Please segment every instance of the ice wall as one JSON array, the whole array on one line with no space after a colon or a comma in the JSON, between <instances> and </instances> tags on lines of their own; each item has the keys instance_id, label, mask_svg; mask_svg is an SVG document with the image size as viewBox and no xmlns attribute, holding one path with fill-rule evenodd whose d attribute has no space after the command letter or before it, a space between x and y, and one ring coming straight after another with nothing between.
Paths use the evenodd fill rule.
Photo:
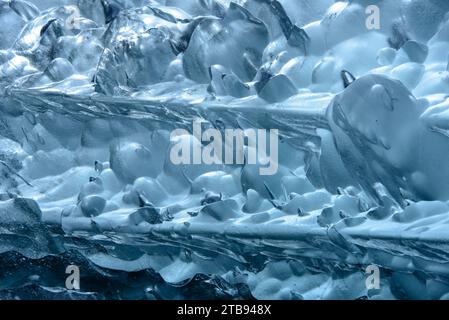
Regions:
<instances>
[{"instance_id":1,"label":"ice wall","mask_svg":"<svg viewBox=\"0 0 449 320\"><path fill-rule=\"evenodd\" d=\"M40 1L2 0L0 10L0 82L0 265L14 264L35 273L45 269L40 277L23 278L20 272L6 272L0 278L0 297L77 298L184 298L201 288L207 298L345 299L368 298L446 298L448 291L447 221L449 180L447 111L449 34L446 1L404 0L359 1L177 0L94 0ZM174 165L169 157L170 148L181 139L201 148L207 147L192 135L192 121L202 118L207 128L279 129L279 168L274 176L260 176L260 164ZM63 289L63 265L75 259L95 281L79 293ZM374 263L382 268L382 289L374 290L366 288L364 268ZM381 24L373 29L367 27L369 4L379 9ZM190 133L174 139L169 137L174 129L186 129Z\"/></svg>"}]
</instances>

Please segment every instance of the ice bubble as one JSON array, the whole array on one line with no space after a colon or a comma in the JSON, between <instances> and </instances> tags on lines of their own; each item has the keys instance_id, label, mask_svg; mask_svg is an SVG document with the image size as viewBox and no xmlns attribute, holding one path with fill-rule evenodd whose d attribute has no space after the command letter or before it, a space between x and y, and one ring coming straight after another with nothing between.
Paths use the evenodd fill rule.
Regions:
<instances>
[{"instance_id":1,"label":"ice bubble","mask_svg":"<svg viewBox=\"0 0 449 320\"><path fill-rule=\"evenodd\" d=\"M379 65L384 66L392 64L396 56L396 50L392 48L386 47L388 48L383 48L378 51L377 62L378 60Z\"/></svg>"},{"instance_id":2,"label":"ice bubble","mask_svg":"<svg viewBox=\"0 0 449 320\"><path fill-rule=\"evenodd\" d=\"M271 103L280 102L285 100L290 97L294 95L298 92L295 86L287 76L281 74L269 78L267 81L264 81L257 86L258 95L263 99Z\"/></svg>"},{"instance_id":3,"label":"ice bubble","mask_svg":"<svg viewBox=\"0 0 449 320\"><path fill-rule=\"evenodd\" d=\"M187 21L183 19L179 20L170 14L160 9L148 7L142 9L129 11L125 14L120 14L110 25L105 34L106 50L102 53L95 79L98 91L107 94L115 94L115 88L122 86L134 88L159 82L163 80L170 64L176 59L177 51L176 47L180 47L184 30L187 26ZM140 20L132 17L143 17Z\"/></svg>"},{"instance_id":4,"label":"ice bubble","mask_svg":"<svg viewBox=\"0 0 449 320\"><path fill-rule=\"evenodd\" d=\"M182 63L182 54L180 54L176 59L171 62L168 66L164 76L164 80L171 81L177 81L183 77L184 73Z\"/></svg>"},{"instance_id":5,"label":"ice bubble","mask_svg":"<svg viewBox=\"0 0 449 320\"><path fill-rule=\"evenodd\" d=\"M84 197L83 197L80 203L80 207L84 215L88 217L96 216L100 215L103 211L106 205L106 201L103 197L96 195L89 195Z\"/></svg>"},{"instance_id":6,"label":"ice bubble","mask_svg":"<svg viewBox=\"0 0 449 320\"><path fill-rule=\"evenodd\" d=\"M151 151L142 145L135 143L130 143L120 144L111 147L110 156L110 162L111 168L117 176L124 181L131 183L138 178L143 176L154 177L158 174L157 168L154 168L152 161L152 156Z\"/></svg>"},{"instance_id":7,"label":"ice bubble","mask_svg":"<svg viewBox=\"0 0 449 320\"><path fill-rule=\"evenodd\" d=\"M193 150L199 150L203 151L203 145L194 135L181 133L183 134L173 136L167 149L167 155L163 167L163 174L160 178L163 185L171 185L171 189L177 186L183 189L190 186L195 179L206 172L221 171L223 170L225 166L219 162L219 164L212 164L204 165L201 160L194 164L193 157ZM175 162L173 161L174 157L177 158ZM177 188L172 190L174 191L178 189Z\"/></svg>"},{"instance_id":8,"label":"ice bubble","mask_svg":"<svg viewBox=\"0 0 449 320\"><path fill-rule=\"evenodd\" d=\"M330 6L320 23L321 29L322 27L323 36L326 40L327 48L332 48L333 46L346 40L366 32L366 22L365 7L357 2L348 3L339 1ZM309 34L307 28L304 30ZM340 30L346 30L343 32ZM311 37L313 39L312 34Z\"/></svg>"},{"instance_id":9,"label":"ice bubble","mask_svg":"<svg viewBox=\"0 0 449 320\"><path fill-rule=\"evenodd\" d=\"M295 57L287 62L287 63L283 65L279 73L287 76L297 88L305 88L309 87L312 81L312 74L314 66L317 62L317 58L311 57Z\"/></svg>"},{"instance_id":10,"label":"ice bubble","mask_svg":"<svg viewBox=\"0 0 449 320\"><path fill-rule=\"evenodd\" d=\"M183 64L185 73L187 77L200 83L208 83L210 80L209 71L209 67L216 64L222 65L237 75L244 82L252 80L257 72L257 67L260 66L263 51L268 42L268 33L264 24L255 18L245 9L235 3L231 3L223 19L204 18L198 25L192 35L188 46L183 57ZM228 52L234 52L230 56ZM248 42L249 37L251 38L251 42Z\"/></svg>"},{"instance_id":11,"label":"ice bubble","mask_svg":"<svg viewBox=\"0 0 449 320\"><path fill-rule=\"evenodd\" d=\"M212 191L212 192L225 194L228 196L232 196L241 193L241 186L236 176L227 173L222 171L211 171L213 172L208 172L196 177L192 184L192 193L199 193L203 190Z\"/></svg>"},{"instance_id":12,"label":"ice bubble","mask_svg":"<svg viewBox=\"0 0 449 320\"><path fill-rule=\"evenodd\" d=\"M122 199L123 203L135 206L140 206L142 202L138 192L130 185L126 185L123 191Z\"/></svg>"},{"instance_id":13,"label":"ice bubble","mask_svg":"<svg viewBox=\"0 0 449 320\"><path fill-rule=\"evenodd\" d=\"M0 66L0 79L4 78L9 79L13 79L23 75L30 72L26 72L26 68L30 65L30 63L28 59L24 57L19 55L15 55L13 58L1 65Z\"/></svg>"},{"instance_id":14,"label":"ice bubble","mask_svg":"<svg viewBox=\"0 0 449 320\"><path fill-rule=\"evenodd\" d=\"M419 119L423 110L420 101L416 100L402 84L382 76L370 75L357 80L340 96L332 103L329 113L332 131L336 138L336 145L349 172L353 172L366 191L372 188L374 181L382 182L395 199L401 203L402 199L399 188L410 191L423 199L446 199L446 179L440 179L449 173L443 168L436 169L438 160L445 157L447 138L434 132L428 130ZM340 128L345 128L351 132L350 136L340 135ZM421 141L420 148L416 148L414 144L417 140ZM378 156L383 160L374 160ZM362 159L374 159L367 162ZM381 90L379 84L386 88Z\"/></svg>"},{"instance_id":15,"label":"ice bubble","mask_svg":"<svg viewBox=\"0 0 449 320\"><path fill-rule=\"evenodd\" d=\"M399 164L400 153L403 157L405 153L404 147L408 139L407 135L398 135L396 131L400 130L403 132L412 128L419 114L419 111L411 100L410 94L407 89L400 84L379 76L373 76L371 75L358 80L348 87L341 97L345 96L347 97L357 90L356 94L351 97L352 101L351 106L345 104L344 100L337 98L331 106L329 113L333 118L331 124L333 135L337 134L336 144L343 161L347 166L347 162L351 157L351 167L346 168L350 171L355 169L354 164L360 162L362 158L356 159L363 156L357 152L365 152L345 149L351 144L350 138L341 136L336 132L340 130L333 126L336 122L338 127L345 127L349 125L351 131L360 136L373 146L373 152L378 152L391 159L397 168ZM395 103L394 107L390 108L383 104L371 103L367 101L384 101L384 95L383 90L371 89L377 85L383 85L388 92L391 92L391 86L395 87L396 97L401 96L400 102ZM368 180L366 173L361 174L369 164L365 164L359 163L360 167L356 169L362 171L356 172L356 176L360 175L364 175L364 181ZM371 90L370 96L362 96L360 91L362 87L366 90ZM399 116L399 109L408 109L407 113L408 117ZM336 115L343 111L347 120ZM397 128L396 121L402 124L401 129ZM355 105L363 106L364 110L355 108ZM368 126L361 124L365 122L374 124ZM380 172L375 175L383 176L385 173ZM405 166L408 160L402 158ZM398 117L395 122L393 115ZM389 185L394 182L387 180ZM392 144L398 143L396 147ZM395 148L399 149L394 153ZM394 138L399 140L394 142Z\"/></svg>"},{"instance_id":16,"label":"ice bubble","mask_svg":"<svg viewBox=\"0 0 449 320\"><path fill-rule=\"evenodd\" d=\"M102 193L104 190L103 181L99 178L94 178L92 177L89 182L84 185L83 186L81 190L79 195L79 199L82 199L89 195L93 195Z\"/></svg>"},{"instance_id":17,"label":"ice bubble","mask_svg":"<svg viewBox=\"0 0 449 320\"><path fill-rule=\"evenodd\" d=\"M135 180L133 189L144 199L153 204L159 206L168 200L168 196L165 190L158 180L146 177L142 177Z\"/></svg>"},{"instance_id":18,"label":"ice bubble","mask_svg":"<svg viewBox=\"0 0 449 320\"><path fill-rule=\"evenodd\" d=\"M325 227L329 226L341 220L341 217L338 211L331 207L327 207L322 210L320 214L317 218L317 222L320 226Z\"/></svg>"},{"instance_id":19,"label":"ice bubble","mask_svg":"<svg viewBox=\"0 0 449 320\"><path fill-rule=\"evenodd\" d=\"M246 193L246 201L242 209L245 212L252 213L257 212L257 211L261 205L263 200L264 200L256 191L252 189L248 189Z\"/></svg>"},{"instance_id":20,"label":"ice bubble","mask_svg":"<svg viewBox=\"0 0 449 320\"><path fill-rule=\"evenodd\" d=\"M337 60L333 57L324 57L316 64L313 70L312 75L312 83L317 84L324 84L323 88L328 89L331 83L335 82L338 77L335 73Z\"/></svg>"}]
</instances>

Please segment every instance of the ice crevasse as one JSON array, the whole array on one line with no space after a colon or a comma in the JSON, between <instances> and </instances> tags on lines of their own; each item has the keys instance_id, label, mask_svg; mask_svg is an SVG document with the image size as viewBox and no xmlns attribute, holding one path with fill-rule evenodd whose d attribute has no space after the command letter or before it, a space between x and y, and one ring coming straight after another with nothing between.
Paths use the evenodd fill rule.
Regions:
<instances>
[{"instance_id":1,"label":"ice crevasse","mask_svg":"<svg viewBox=\"0 0 449 320\"><path fill-rule=\"evenodd\" d=\"M0 298L171 298L380 299L448 298L449 294L448 263L449 164L448 103L449 2L443 1L407 0L349 1L309 0L48 0L42 1L2 0L0 8L0 90L0 271ZM200 118L206 128L250 130L254 128L279 129L278 171L273 175L259 175L260 164L174 164L169 157L171 148L181 140L203 150L207 145L192 133L192 123ZM65 267L70 261L78 263L89 279L80 292L64 289ZM381 267L380 289L367 288L365 268L371 264ZM381 15L379 28L367 29L367 6L375 5ZM173 138L171 131L185 128L189 133Z\"/></svg>"}]
</instances>

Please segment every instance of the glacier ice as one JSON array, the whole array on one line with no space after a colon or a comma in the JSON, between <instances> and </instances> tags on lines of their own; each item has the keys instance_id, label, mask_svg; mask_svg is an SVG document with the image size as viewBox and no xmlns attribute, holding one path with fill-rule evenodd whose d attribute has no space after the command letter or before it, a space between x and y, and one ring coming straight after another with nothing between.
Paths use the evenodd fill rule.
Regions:
<instances>
[{"instance_id":1,"label":"glacier ice","mask_svg":"<svg viewBox=\"0 0 449 320\"><path fill-rule=\"evenodd\" d=\"M2 0L0 4L0 115L0 299L181 299L185 298L232 299L447 299L449 295L448 266L449 156L448 95L449 4L445 1L409 0L375 0L381 16L379 28L366 28L368 1L288 0ZM182 142L200 151L208 150L205 141L195 136L191 123L202 119L204 129L279 130L279 156L275 175L260 175L261 163L174 164L169 155L174 146ZM74 263L82 269L81 292L64 288L66 266ZM365 287L366 267L374 265L381 269L380 289ZM247 154L253 147L247 141L242 147ZM176 129L184 130L182 135L170 135Z\"/></svg>"}]
</instances>

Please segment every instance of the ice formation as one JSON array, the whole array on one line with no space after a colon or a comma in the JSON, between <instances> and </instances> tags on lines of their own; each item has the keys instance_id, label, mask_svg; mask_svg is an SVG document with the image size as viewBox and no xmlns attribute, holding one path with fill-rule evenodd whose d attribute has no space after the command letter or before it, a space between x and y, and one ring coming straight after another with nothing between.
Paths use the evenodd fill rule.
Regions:
<instances>
[{"instance_id":1,"label":"ice formation","mask_svg":"<svg viewBox=\"0 0 449 320\"><path fill-rule=\"evenodd\" d=\"M449 299L449 164L449 61L449 2L442 0L379 0L373 1L287 0L0 0L0 298L135 299L226 298L287 299ZM171 146L182 141L201 149L208 146L192 134L192 123L200 118L206 128L247 130L252 128L279 129L278 171L273 175L260 175L260 164L174 164L169 157ZM82 270L81 291L64 288L66 266L75 263ZM380 289L366 287L366 266L376 265L381 269ZM368 5L379 9L379 28L367 28ZM172 138L172 130L184 129L189 133Z\"/></svg>"}]
</instances>

